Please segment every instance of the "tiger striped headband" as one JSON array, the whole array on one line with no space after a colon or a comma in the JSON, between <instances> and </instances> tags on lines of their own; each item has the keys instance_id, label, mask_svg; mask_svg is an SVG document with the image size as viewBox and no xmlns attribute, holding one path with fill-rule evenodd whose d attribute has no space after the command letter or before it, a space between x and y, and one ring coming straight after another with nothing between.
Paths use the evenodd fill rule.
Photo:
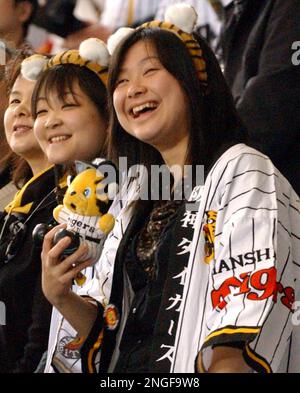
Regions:
<instances>
[{"instance_id":1,"label":"tiger striped headband","mask_svg":"<svg viewBox=\"0 0 300 393\"><path fill-rule=\"evenodd\" d=\"M107 85L109 57L110 57L106 44L100 40L95 38L91 38L82 42L78 50L69 50L55 55L49 59L45 56L39 55L34 55L24 60L22 63L21 71L23 76L27 79L32 80L37 80L40 74L44 71L55 66L59 65L72 64L88 68L98 76L105 86Z\"/></svg>"},{"instance_id":2,"label":"tiger striped headband","mask_svg":"<svg viewBox=\"0 0 300 393\"><path fill-rule=\"evenodd\" d=\"M184 3L179 3L168 7L165 14L165 21L153 21L147 22L136 28L138 29L159 28L174 33L186 46L192 59L200 81L205 91L208 84L208 77L206 67L206 63L204 59L202 50L198 42L192 34L192 32L197 20L197 13L193 7ZM119 43L123 38L134 31L134 29L128 28L121 28L108 39L108 49L111 55Z\"/></svg>"},{"instance_id":3,"label":"tiger striped headband","mask_svg":"<svg viewBox=\"0 0 300 393\"><path fill-rule=\"evenodd\" d=\"M175 25L171 23L158 21L153 21L142 24L139 28L158 28L169 31L176 34L186 46L194 63L198 76L198 77L203 85L207 86L207 80L208 78L206 70L206 65L205 61L203 57L202 50L197 40L193 36L192 34L187 33L179 28Z\"/></svg>"}]
</instances>

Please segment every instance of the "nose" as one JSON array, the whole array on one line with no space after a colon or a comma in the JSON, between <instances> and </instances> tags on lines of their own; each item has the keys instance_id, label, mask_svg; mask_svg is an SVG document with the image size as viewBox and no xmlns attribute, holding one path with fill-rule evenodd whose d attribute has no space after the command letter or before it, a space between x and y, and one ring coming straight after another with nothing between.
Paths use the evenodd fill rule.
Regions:
<instances>
[{"instance_id":1,"label":"nose","mask_svg":"<svg viewBox=\"0 0 300 393\"><path fill-rule=\"evenodd\" d=\"M47 116L47 118L45 122L45 127L48 129L54 129L61 125L62 122L56 114L54 112L54 114Z\"/></svg>"},{"instance_id":2,"label":"nose","mask_svg":"<svg viewBox=\"0 0 300 393\"><path fill-rule=\"evenodd\" d=\"M127 97L130 98L135 98L140 96L141 95L146 93L146 87L140 84L131 84L128 89L127 93Z\"/></svg>"},{"instance_id":3,"label":"nose","mask_svg":"<svg viewBox=\"0 0 300 393\"><path fill-rule=\"evenodd\" d=\"M31 111L29 107L23 103L21 103L15 107L14 113L16 117L29 116L31 116Z\"/></svg>"}]
</instances>

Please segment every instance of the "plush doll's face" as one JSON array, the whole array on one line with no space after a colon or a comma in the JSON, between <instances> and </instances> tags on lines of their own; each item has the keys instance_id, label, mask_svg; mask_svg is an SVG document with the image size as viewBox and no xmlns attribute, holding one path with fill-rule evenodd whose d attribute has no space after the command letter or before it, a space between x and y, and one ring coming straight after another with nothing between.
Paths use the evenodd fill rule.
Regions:
<instances>
[{"instance_id":1,"label":"plush doll's face","mask_svg":"<svg viewBox=\"0 0 300 393\"><path fill-rule=\"evenodd\" d=\"M100 216L108 212L102 210L103 206L106 204L108 210L109 203L109 199L104 193L100 196L96 194L97 189L102 188L101 181L104 177L99 177L98 173L100 172L96 173L96 169L90 168L77 175L69 186L64 198L63 202L65 207L66 207L71 211L80 215L89 216ZM101 199L101 211L99 209L99 202L97 205L97 199Z\"/></svg>"}]
</instances>

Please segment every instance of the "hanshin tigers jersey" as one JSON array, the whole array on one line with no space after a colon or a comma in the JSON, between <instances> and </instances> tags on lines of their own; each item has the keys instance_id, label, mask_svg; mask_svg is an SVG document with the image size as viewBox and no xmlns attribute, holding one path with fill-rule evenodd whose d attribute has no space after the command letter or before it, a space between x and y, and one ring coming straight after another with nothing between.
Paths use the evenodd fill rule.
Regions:
<instances>
[{"instance_id":1,"label":"hanshin tigers jersey","mask_svg":"<svg viewBox=\"0 0 300 393\"><path fill-rule=\"evenodd\" d=\"M210 173L203 188L195 189L192 198L200 199L200 206L195 220L192 247L188 264L174 348L171 371L191 371L197 352L192 349L196 347L202 357L202 366L205 371L210 365L211 348L215 345L232 342L244 342L244 358L255 371L272 372L300 372L299 328L293 317L293 309L299 293L300 263L300 209L299 198L286 180L276 169L266 156L244 145L236 145L223 154ZM190 353L184 348L190 348L194 356Z\"/></svg>"}]
</instances>

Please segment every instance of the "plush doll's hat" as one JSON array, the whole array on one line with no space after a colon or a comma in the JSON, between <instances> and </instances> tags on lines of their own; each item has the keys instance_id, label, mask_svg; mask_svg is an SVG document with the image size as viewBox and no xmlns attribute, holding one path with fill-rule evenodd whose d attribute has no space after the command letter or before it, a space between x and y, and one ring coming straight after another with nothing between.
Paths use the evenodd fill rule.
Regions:
<instances>
[{"instance_id":1,"label":"plush doll's hat","mask_svg":"<svg viewBox=\"0 0 300 393\"><path fill-rule=\"evenodd\" d=\"M168 7L165 13L164 21L151 21L143 24L136 29L153 28L157 28L169 31L177 35L186 46L194 63L199 79L203 87L206 89L208 76L207 77L206 64L203 57L202 50L198 42L194 37L192 33L197 20L197 13L193 7L184 3L179 3ZM121 41L135 30L135 29L124 27L117 30L108 40L107 47L111 55Z\"/></svg>"},{"instance_id":2,"label":"plush doll's hat","mask_svg":"<svg viewBox=\"0 0 300 393\"><path fill-rule=\"evenodd\" d=\"M31 80L37 80L41 73L46 70L57 65L73 64L88 68L98 76L105 85L107 84L108 68L110 55L105 43L99 39L95 38L89 38L80 44L79 50L68 50L57 54L50 58L42 55L34 55L22 61L21 72L24 78Z\"/></svg>"}]
</instances>

